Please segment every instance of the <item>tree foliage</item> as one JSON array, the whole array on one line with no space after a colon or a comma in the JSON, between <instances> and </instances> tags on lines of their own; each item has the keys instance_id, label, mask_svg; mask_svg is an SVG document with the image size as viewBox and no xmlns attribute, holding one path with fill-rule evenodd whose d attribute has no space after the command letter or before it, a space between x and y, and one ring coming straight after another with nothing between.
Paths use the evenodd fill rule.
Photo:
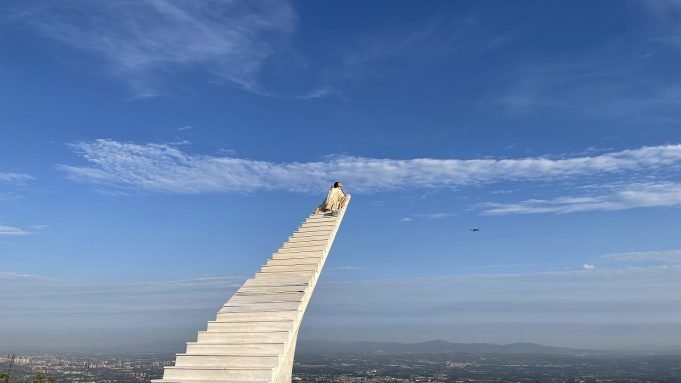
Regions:
<instances>
[{"instance_id":1,"label":"tree foliage","mask_svg":"<svg viewBox=\"0 0 681 383\"><path fill-rule=\"evenodd\" d=\"M47 375L42 371L34 371L32 379L32 383L57 383L57 380L53 377Z\"/></svg>"}]
</instances>

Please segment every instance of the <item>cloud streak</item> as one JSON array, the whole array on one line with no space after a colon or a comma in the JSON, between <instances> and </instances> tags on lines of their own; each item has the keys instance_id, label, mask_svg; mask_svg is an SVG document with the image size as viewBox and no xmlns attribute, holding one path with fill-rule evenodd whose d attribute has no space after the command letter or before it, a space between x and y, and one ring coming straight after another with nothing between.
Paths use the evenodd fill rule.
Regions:
<instances>
[{"instance_id":1,"label":"cloud streak","mask_svg":"<svg viewBox=\"0 0 681 383\"><path fill-rule=\"evenodd\" d=\"M33 180L33 177L26 174L16 173L6 173L0 172L0 182L22 185L29 181Z\"/></svg>"},{"instance_id":2,"label":"cloud streak","mask_svg":"<svg viewBox=\"0 0 681 383\"><path fill-rule=\"evenodd\" d=\"M11 226L4 225L0 225L0 236L24 236L30 234L30 232L23 229Z\"/></svg>"},{"instance_id":3,"label":"cloud streak","mask_svg":"<svg viewBox=\"0 0 681 383\"><path fill-rule=\"evenodd\" d=\"M178 73L196 70L206 72L237 85L247 91L262 95L272 95L260 86L259 76L262 67L269 58L284 47L297 22L297 14L287 1L269 0L243 3L222 0L192 1L177 1L141 0L137 1L50 3L23 13L22 18L46 36L82 51L94 54L103 60L111 73L129 83L138 96L153 96L162 91L164 81ZM325 96L327 90L316 90L293 98L309 98Z\"/></svg>"},{"instance_id":4,"label":"cloud streak","mask_svg":"<svg viewBox=\"0 0 681 383\"><path fill-rule=\"evenodd\" d=\"M602 257L605 260L613 262L626 263L650 263L670 265L677 265L681 264L681 250L660 250L658 251L645 251L631 252L607 254Z\"/></svg>"},{"instance_id":5,"label":"cloud streak","mask_svg":"<svg viewBox=\"0 0 681 383\"><path fill-rule=\"evenodd\" d=\"M485 203L479 205L485 215L536 214L548 213L561 214L590 211L614 211L634 208L649 207L681 206L681 183L665 182L658 183L642 183L627 185L621 190L611 190L606 194L591 196L574 196L560 197L548 200L540 199L533 199L512 203ZM618 188L620 186L613 186L612 189Z\"/></svg>"},{"instance_id":6,"label":"cloud streak","mask_svg":"<svg viewBox=\"0 0 681 383\"><path fill-rule=\"evenodd\" d=\"M591 176L630 174L645 171L669 172L681 167L681 145L670 145L647 147L588 156L565 158L534 157L517 159L442 159L423 158L402 160L343 156L331 156L322 161L278 163L231 157L223 157L189 153L171 145L125 143L107 139L99 139L94 141L74 143L70 147L87 163L79 165L57 165L71 178L83 182L156 192L192 194L201 193L284 190L294 192L318 192L325 189L330 182L340 178L353 186L353 192L370 193L396 188L453 188L502 182L532 181L544 182ZM650 185L621 192L620 198L647 206L676 203L678 197L671 191L664 195L664 185ZM528 212L558 211L560 206L586 205L607 207L602 200L557 200L553 201L525 201L524 209ZM489 214L501 214L514 212L511 206L493 206L485 211Z\"/></svg>"}]
</instances>

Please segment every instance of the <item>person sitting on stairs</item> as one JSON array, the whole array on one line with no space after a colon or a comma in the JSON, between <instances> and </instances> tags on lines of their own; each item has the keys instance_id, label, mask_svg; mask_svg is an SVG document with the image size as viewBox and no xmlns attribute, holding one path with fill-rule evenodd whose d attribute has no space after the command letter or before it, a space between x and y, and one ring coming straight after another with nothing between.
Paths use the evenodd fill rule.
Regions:
<instances>
[{"instance_id":1,"label":"person sitting on stairs","mask_svg":"<svg viewBox=\"0 0 681 383\"><path fill-rule=\"evenodd\" d=\"M324 201L316 210L316 213L324 212L328 212L330 211L333 216L337 216L341 208L345 207L346 204L350 197L350 194L346 194L343 190L342 182L336 181L330 189Z\"/></svg>"}]
</instances>

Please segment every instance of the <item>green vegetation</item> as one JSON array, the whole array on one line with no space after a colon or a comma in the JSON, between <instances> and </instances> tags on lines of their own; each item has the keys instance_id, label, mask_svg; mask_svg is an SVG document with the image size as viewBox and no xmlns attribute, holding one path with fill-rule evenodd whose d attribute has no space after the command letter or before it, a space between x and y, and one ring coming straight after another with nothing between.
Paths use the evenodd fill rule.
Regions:
<instances>
[{"instance_id":1,"label":"green vegetation","mask_svg":"<svg viewBox=\"0 0 681 383\"><path fill-rule=\"evenodd\" d=\"M57 383L57 380L53 377L47 375L42 371L38 370L33 372L32 383Z\"/></svg>"}]
</instances>

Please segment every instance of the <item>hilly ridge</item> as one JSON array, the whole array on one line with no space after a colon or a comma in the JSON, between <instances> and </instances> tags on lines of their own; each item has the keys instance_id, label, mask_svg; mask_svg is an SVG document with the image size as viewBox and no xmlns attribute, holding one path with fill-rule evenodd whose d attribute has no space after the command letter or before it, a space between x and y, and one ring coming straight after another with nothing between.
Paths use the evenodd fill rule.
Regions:
<instances>
[{"instance_id":1,"label":"hilly ridge","mask_svg":"<svg viewBox=\"0 0 681 383\"><path fill-rule=\"evenodd\" d=\"M366 341L352 342L342 342L311 340L299 340L297 347L299 353L379 353L394 354L413 353L417 354L436 353L472 353L476 354L485 353L514 354L540 354L571 355L587 353L595 354L600 352L592 350L581 350L562 347L554 347L531 343L513 343L504 345L488 343L457 343L440 340L436 340L414 343L384 342L370 342Z\"/></svg>"}]
</instances>

